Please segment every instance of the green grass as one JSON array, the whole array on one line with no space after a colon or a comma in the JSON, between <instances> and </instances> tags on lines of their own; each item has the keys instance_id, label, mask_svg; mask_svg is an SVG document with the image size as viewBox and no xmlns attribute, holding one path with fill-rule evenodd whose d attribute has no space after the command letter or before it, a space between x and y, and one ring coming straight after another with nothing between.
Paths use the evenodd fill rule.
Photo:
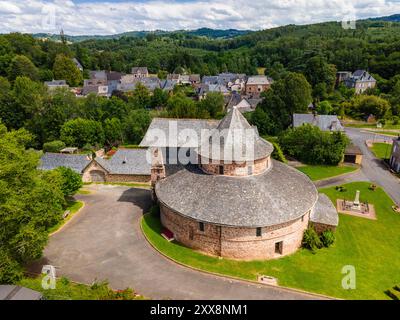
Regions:
<instances>
[{"instance_id":1,"label":"green grass","mask_svg":"<svg viewBox=\"0 0 400 320\"><path fill-rule=\"evenodd\" d=\"M285 286L345 299L389 299L383 292L400 282L400 215L395 213L392 209L393 202L380 187L375 192L368 189L370 183L359 182L346 185L347 192L336 191L334 187L320 190L331 198L335 203L337 198L354 198L357 189L361 191L361 201L367 201L375 206L378 220L372 220L341 214L339 225L335 233L336 241L333 247L319 250L314 254L303 248L294 254L277 260L263 261L236 261L207 256L177 244L168 242L160 235L161 227L159 220L155 215L149 214L145 215L142 221L142 227L144 232L153 245L168 256L184 264L204 270L245 279L256 280L258 275L269 275L278 278L279 284ZM356 270L356 290L344 290L340 284L344 275L340 272L345 265L353 265Z\"/></svg>"},{"instance_id":2,"label":"green grass","mask_svg":"<svg viewBox=\"0 0 400 320\"><path fill-rule=\"evenodd\" d=\"M348 173L355 171L358 167L354 166L336 166L306 165L308 166L297 167L298 170L306 174L311 180L316 181L329 178L340 175Z\"/></svg>"},{"instance_id":3,"label":"green grass","mask_svg":"<svg viewBox=\"0 0 400 320\"><path fill-rule=\"evenodd\" d=\"M373 145L370 149L377 158L382 160L390 158L392 146L390 144L382 143L373 143Z\"/></svg>"},{"instance_id":4,"label":"green grass","mask_svg":"<svg viewBox=\"0 0 400 320\"><path fill-rule=\"evenodd\" d=\"M139 183L121 182L86 182L88 183L84 183L84 185L98 184L107 185L114 185L127 186L137 188L144 188L148 189L151 188L150 184L143 183Z\"/></svg>"},{"instance_id":5,"label":"green grass","mask_svg":"<svg viewBox=\"0 0 400 320\"><path fill-rule=\"evenodd\" d=\"M377 129L377 125L375 124L368 123L364 122L358 122L356 123L349 123L345 124L346 127L361 128L373 128ZM382 129L400 129L400 124L394 124L391 122L387 122L383 127L382 125Z\"/></svg>"},{"instance_id":6,"label":"green grass","mask_svg":"<svg viewBox=\"0 0 400 320\"><path fill-rule=\"evenodd\" d=\"M368 132L384 135L395 137L396 137L400 135L400 131L388 131L372 130L367 130Z\"/></svg>"},{"instance_id":7,"label":"green grass","mask_svg":"<svg viewBox=\"0 0 400 320\"><path fill-rule=\"evenodd\" d=\"M17 284L36 291L41 292L45 300L123 300L121 299L130 300L143 299L143 297L136 295L131 288L119 293L114 291L109 288L107 282L97 283L90 286L88 285L75 283L70 281L66 278L57 279L55 289L43 289L42 284L42 277L38 277L34 278L24 278Z\"/></svg>"},{"instance_id":8,"label":"green grass","mask_svg":"<svg viewBox=\"0 0 400 320\"><path fill-rule=\"evenodd\" d=\"M81 209L84 203L81 201L71 200L67 200L67 207L65 210L65 211L69 209L70 213L66 219L63 219L58 223L52 227L48 229L48 233L50 234L53 233L63 226L68 221Z\"/></svg>"}]
</instances>

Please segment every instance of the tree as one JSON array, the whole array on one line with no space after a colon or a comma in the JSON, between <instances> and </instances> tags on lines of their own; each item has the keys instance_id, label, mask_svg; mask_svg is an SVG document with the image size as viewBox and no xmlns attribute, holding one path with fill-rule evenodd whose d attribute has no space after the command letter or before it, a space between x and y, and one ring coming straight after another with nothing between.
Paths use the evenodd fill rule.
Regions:
<instances>
[{"instance_id":1,"label":"tree","mask_svg":"<svg viewBox=\"0 0 400 320\"><path fill-rule=\"evenodd\" d=\"M202 110L207 111L211 118L216 118L218 114L222 114L225 105L224 98L222 94L218 92L210 92L206 95L205 99L201 100L199 104L199 109Z\"/></svg>"},{"instance_id":2,"label":"tree","mask_svg":"<svg viewBox=\"0 0 400 320\"><path fill-rule=\"evenodd\" d=\"M56 56L53 67L53 73L55 78L59 80L65 80L69 85L74 87L79 85L83 81L82 74L70 57L63 54L60 54Z\"/></svg>"},{"instance_id":3,"label":"tree","mask_svg":"<svg viewBox=\"0 0 400 320\"><path fill-rule=\"evenodd\" d=\"M321 131L318 127L307 124L296 128L291 128L284 132L279 138L279 142L286 154L308 164L333 165L337 165L343 158L345 149L348 143L348 139L345 134L338 132L327 132Z\"/></svg>"},{"instance_id":4,"label":"tree","mask_svg":"<svg viewBox=\"0 0 400 320\"><path fill-rule=\"evenodd\" d=\"M151 119L148 110L132 110L129 114L124 121L123 126L124 137L126 138L129 143L138 144L142 140L151 121Z\"/></svg>"},{"instance_id":5,"label":"tree","mask_svg":"<svg viewBox=\"0 0 400 320\"><path fill-rule=\"evenodd\" d=\"M306 64L305 72L307 79L313 87L321 83L325 83L327 92L332 92L334 88L336 79L336 73L337 71L335 66L328 63L325 57L321 56L320 54L309 59Z\"/></svg>"},{"instance_id":6,"label":"tree","mask_svg":"<svg viewBox=\"0 0 400 320\"><path fill-rule=\"evenodd\" d=\"M60 136L62 141L64 141L67 145L71 146L75 146L81 148L87 144L93 146L98 145L102 146L104 143L104 132L101 123L94 120L83 119L81 118L71 120L67 121L61 128Z\"/></svg>"},{"instance_id":7,"label":"tree","mask_svg":"<svg viewBox=\"0 0 400 320\"><path fill-rule=\"evenodd\" d=\"M32 80L38 80L39 78L39 71L29 58L23 55L16 55L12 60L9 69L8 76L9 74L9 79L13 81L14 80L18 77L20 76L24 76L29 78Z\"/></svg>"},{"instance_id":8,"label":"tree","mask_svg":"<svg viewBox=\"0 0 400 320\"><path fill-rule=\"evenodd\" d=\"M374 115L376 119L382 119L385 115L390 109L390 103L386 100L382 98L375 96L361 95L356 97L352 100L353 108L354 110L365 117L370 115Z\"/></svg>"},{"instance_id":9,"label":"tree","mask_svg":"<svg viewBox=\"0 0 400 320\"><path fill-rule=\"evenodd\" d=\"M25 146L32 140L32 136L24 129L16 131L7 131L4 125L0 124L0 169L0 241L1 245L0 256L0 283L11 283L17 281L22 275L22 266L31 261L39 258L47 241L47 230L61 220L65 202L61 187L61 177L58 173L49 171L43 172L38 170L39 157L38 153L32 150L26 150Z\"/></svg>"},{"instance_id":10,"label":"tree","mask_svg":"<svg viewBox=\"0 0 400 320\"><path fill-rule=\"evenodd\" d=\"M80 174L69 168L64 167L60 167L55 170L61 175L62 179L62 182L61 189L65 197L69 197L72 196L82 187L83 183Z\"/></svg>"},{"instance_id":11,"label":"tree","mask_svg":"<svg viewBox=\"0 0 400 320\"><path fill-rule=\"evenodd\" d=\"M326 101L326 100L319 103L316 108L317 113L321 115L327 115L332 114L333 110L333 108L329 101Z\"/></svg>"},{"instance_id":12,"label":"tree","mask_svg":"<svg viewBox=\"0 0 400 320\"><path fill-rule=\"evenodd\" d=\"M169 99L167 104L167 108L169 116L176 118L196 118L198 113L197 110L195 102L191 99L187 97L180 93L181 94L176 94Z\"/></svg>"},{"instance_id":13,"label":"tree","mask_svg":"<svg viewBox=\"0 0 400 320\"><path fill-rule=\"evenodd\" d=\"M106 144L111 147L112 147L119 144L123 142L123 132L122 125L121 121L117 118L113 118L109 119L106 119L103 126L104 128L104 132Z\"/></svg>"},{"instance_id":14,"label":"tree","mask_svg":"<svg viewBox=\"0 0 400 320\"><path fill-rule=\"evenodd\" d=\"M160 88L155 88L155 89L151 98L151 103L150 103L152 108L161 107L165 107L168 101L169 96L167 91L165 91Z\"/></svg>"},{"instance_id":15,"label":"tree","mask_svg":"<svg viewBox=\"0 0 400 320\"><path fill-rule=\"evenodd\" d=\"M46 152L50 152L57 153L61 150L66 147L65 143L62 141L56 140L54 141L48 142L43 144L43 151Z\"/></svg>"},{"instance_id":16,"label":"tree","mask_svg":"<svg viewBox=\"0 0 400 320\"><path fill-rule=\"evenodd\" d=\"M137 83L135 89L129 97L129 102L135 110L136 109L142 109L150 106L150 93L148 89L141 83L139 83L141 82Z\"/></svg>"},{"instance_id":17,"label":"tree","mask_svg":"<svg viewBox=\"0 0 400 320\"><path fill-rule=\"evenodd\" d=\"M257 123L261 125L259 129L260 133L263 134L276 135L290 126L292 122L292 117L294 113L303 113L307 111L309 105L312 100L311 93L311 87L310 85L302 74L294 73L286 73L283 78L273 83L270 90L269 90L263 94L263 101L257 106L255 115L252 118L253 124ZM261 109L263 112L257 111L257 109Z\"/></svg>"}]
</instances>

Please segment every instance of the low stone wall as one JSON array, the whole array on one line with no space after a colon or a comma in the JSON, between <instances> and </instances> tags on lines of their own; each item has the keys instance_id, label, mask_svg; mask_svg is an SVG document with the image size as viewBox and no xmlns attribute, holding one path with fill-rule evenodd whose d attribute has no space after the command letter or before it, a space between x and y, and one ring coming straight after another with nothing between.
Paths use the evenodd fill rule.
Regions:
<instances>
[{"instance_id":1,"label":"low stone wall","mask_svg":"<svg viewBox=\"0 0 400 320\"><path fill-rule=\"evenodd\" d=\"M309 220L309 213L306 213L302 218L282 224L269 227L265 227L261 228L261 236L256 236L257 228L219 226L214 224L204 223L204 231L200 231L199 221L183 216L160 203L160 216L162 225L172 231L176 240L186 246L204 253L227 258L246 260L261 260L277 258L294 253L301 246L304 230L307 228ZM275 251L276 243L282 242L281 253Z\"/></svg>"},{"instance_id":2,"label":"low stone wall","mask_svg":"<svg viewBox=\"0 0 400 320\"><path fill-rule=\"evenodd\" d=\"M335 232L336 228L335 226L329 225L318 223L312 222L314 223L311 223L315 230L318 234L322 234L324 232L329 230L330 231Z\"/></svg>"},{"instance_id":3,"label":"low stone wall","mask_svg":"<svg viewBox=\"0 0 400 320\"><path fill-rule=\"evenodd\" d=\"M107 174L106 177L106 182L112 182L117 183L121 182L132 183L150 183L151 179L151 175L133 175L113 174Z\"/></svg>"}]
</instances>

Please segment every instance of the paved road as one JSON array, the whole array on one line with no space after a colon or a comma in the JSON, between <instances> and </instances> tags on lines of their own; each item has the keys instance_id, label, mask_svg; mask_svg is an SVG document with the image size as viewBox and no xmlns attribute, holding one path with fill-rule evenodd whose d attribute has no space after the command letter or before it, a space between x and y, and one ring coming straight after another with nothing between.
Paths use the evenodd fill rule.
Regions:
<instances>
[{"instance_id":1,"label":"paved road","mask_svg":"<svg viewBox=\"0 0 400 320\"><path fill-rule=\"evenodd\" d=\"M393 138L363 131L362 129L350 128L346 128L346 132L354 144L361 148L364 155L363 158L360 176L378 185L382 186L385 190L397 204L400 204L400 180L390 173L386 166L381 161L376 158L368 148L365 143L366 140L374 140L374 138L383 138L389 140Z\"/></svg>"},{"instance_id":2,"label":"paved road","mask_svg":"<svg viewBox=\"0 0 400 320\"><path fill-rule=\"evenodd\" d=\"M116 289L132 287L143 295L155 299L312 299L316 299L316 296L276 287L272 287L231 280L202 273L178 265L168 260L153 249L147 242L141 232L139 222L143 212L147 210L151 203L149 190L145 190L119 186L99 185L89 186L94 191L89 195L80 195L79 198L85 201L86 205L62 230L51 237L49 243L44 252L44 259L37 264L36 269L43 264L48 263L58 267L58 275L62 274L75 281L89 283L96 279L101 280L108 279L112 287Z\"/></svg>"}]
</instances>

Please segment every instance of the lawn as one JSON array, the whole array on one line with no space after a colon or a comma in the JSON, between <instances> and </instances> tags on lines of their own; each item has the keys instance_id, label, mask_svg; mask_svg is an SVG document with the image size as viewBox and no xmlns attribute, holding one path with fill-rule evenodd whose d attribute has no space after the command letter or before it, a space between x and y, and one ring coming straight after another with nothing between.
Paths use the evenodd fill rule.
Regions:
<instances>
[{"instance_id":1,"label":"lawn","mask_svg":"<svg viewBox=\"0 0 400 320\"><path fill-rule=\"evenodd\" d=\"M396 137L400 135L400 131L396 130L397 131L389 131L373 130L367 130L367 131L375 134L379 134L388 136L392 137Z\"/></svg>"},{"instance_id":2,"label":"lawn","mask_svg":"<svg viewBox=\"0 0 400 320\"><path fill-rule=\"evenodd\" d=\"M66 210L69 210L70 212L66 219L63 219L58 223L52 227L48 229L49 234L51 234L55 232L59 229L73 217L82 207L84 203L81 201L71 200L67 200L67 206Z\"/></svg>"},{"instance_id":3,"label":"lawn","mask_svg":"<svg viewBox=\"0 0 400 320\"><path fill-rule=\"evenodd\" d=\"M359 167L353 166L346 166L344 165L340 166L336 166L306 165L308 166L297 167L295 168L302 172L306 174L311 180L316 181L325 179L344 174L349 173L354 171Z\"/></svg>"},{"instance_id":4,"label":"lawn","mask_svg":"<svg viewBox=\"0 0 400 320\"><path fill-rule=\"evenodd\" d=\"M114 291L109 288L107 282L95 283L91 285L80 284L69 281L68 279L64 277L56 280L56 284L55 289L43 289L42 284L42 277L31 278L25 277L17 284L42 293L45 300L132 300L143 299L143 297L136 295L130 288L122 291Z\"/></svg>"},{"instance_id":5,"label":"lawn","mask_svg":"<svg viewBox=\"0 0 400 320\"><path fill-rule=\"evenodd\" d=\"M336 241L333 247L321 249L314 254L303 248L294 254L277 260L263 261L236 261L208 256L199 253L175 243L169 243L160 234L161 226L158 218L153 214L147 214L142 221L142 229L152 244L165 254L179 262L200 269L250 280L256 280L258 275L269 275L278 278L279 284L285 286L345 299L388 299L384 291L400 283L400 214L396 214L392 209L393 202L380 187L375 191L368 190L369 184L364 182L346 184L347 192L336 191L334 187L320 190L331 198L335 202L336 198L354 198L357 189L361 191L360 199L375 205L378 221L340 214L339 225L336 232ZM353 265L356 270L356 290L346 290L342 288L341 283L344 276L341 272L344 265Z\"/></svg>"},{"instance_id":6,"label":"lawn","mask_svg":"<svg viewBox=\"0 0 400 320\"><path fill-rule=\"evenodd\" d=\"M354 123L349 123L345 124L346 127L361 128L373 128L377 129L377 126L378 125L365 122L358 122ZM400 129L400 124L393 124L392 122L388 121L387 122L382 128L383 129Z\"/></svg>"},{"instance_id":7,"label":"lawn","mask_svg":"<svg viewBox=\"0 0 400 320\"><path fill-rule=\"evenodd\" d=\"M370 149L377 158L382 160L390 158L392 145L384 143L373 143L373 145Z\"/></svg>"}]
</instances>

